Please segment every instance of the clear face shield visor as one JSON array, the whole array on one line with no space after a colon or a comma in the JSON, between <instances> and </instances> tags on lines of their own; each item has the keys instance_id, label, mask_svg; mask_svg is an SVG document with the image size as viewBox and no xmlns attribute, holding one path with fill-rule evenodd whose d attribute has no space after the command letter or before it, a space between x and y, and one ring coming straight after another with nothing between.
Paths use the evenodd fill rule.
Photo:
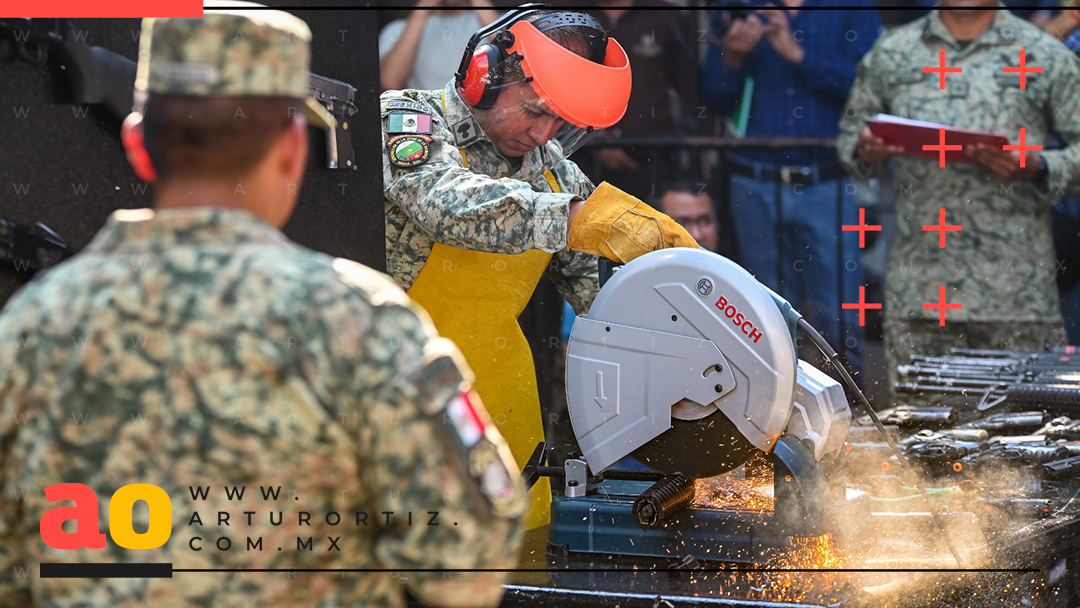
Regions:
<instances>
[{"instance_id":1,"label":"clear face shield visor","mask_svg":"<svg viewBox=\"0 0 1080 608\"><path fill-rule=\"evenodd\" d=\"M555 139L562 149L563 158L567 158L591 140L604 129L595 129L590 127L584 128L566 123L556 134Z\"/></svg>"}]
</instances>

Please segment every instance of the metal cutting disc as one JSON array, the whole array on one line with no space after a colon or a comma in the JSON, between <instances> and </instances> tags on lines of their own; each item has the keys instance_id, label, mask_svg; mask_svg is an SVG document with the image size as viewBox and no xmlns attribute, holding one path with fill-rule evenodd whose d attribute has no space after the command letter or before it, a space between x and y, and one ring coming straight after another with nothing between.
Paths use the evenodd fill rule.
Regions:
<instances>
[{"instance_id":1,"label":"metal cutting disc","mask_svg":"<svg viewBox=\"0 0 1080 608\"><path fill-rule=\"evenodd\" d=\"M759 451L738 430L723 412L716 411L706 417L695 420L683 420L672 418L672 427L632 453L633 457L650 468L666 473L681 472L696 479L711 477L725 473L744 463Z\"/></svg>"}]
</instances>

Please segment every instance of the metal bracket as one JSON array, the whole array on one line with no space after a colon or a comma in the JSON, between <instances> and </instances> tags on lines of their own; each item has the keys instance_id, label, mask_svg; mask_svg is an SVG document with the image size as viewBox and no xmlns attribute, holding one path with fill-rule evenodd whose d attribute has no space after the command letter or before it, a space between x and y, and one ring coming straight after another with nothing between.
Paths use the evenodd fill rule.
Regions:
<instances>
[{"instance_id":1,"label":"metal bracket","mask_svg":"<svg viewBox=\"0 0 1080 608\"><path fill-rule=\"evenodd\" d=\"M565 496L573 498L586 495L588 468L586 462L581 459L572 458L565 461Z\"/></svg>"}]
</instances>

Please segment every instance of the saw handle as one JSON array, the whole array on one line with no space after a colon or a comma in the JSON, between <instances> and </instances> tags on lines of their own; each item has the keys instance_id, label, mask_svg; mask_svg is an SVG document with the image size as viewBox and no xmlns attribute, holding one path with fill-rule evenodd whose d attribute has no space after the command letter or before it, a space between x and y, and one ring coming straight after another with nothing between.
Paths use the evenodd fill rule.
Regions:
<instances>
[{"instance_id":1,"label":"saw handle","mask_svg":"<svg viewBox=\"0 0 1080 608\"><path fill-rule=\"evenodd\" d=\"M618 265L617 263L603 256L598 256L598 267L599 287L602 288L613 275Z\"/></svg>"}]
</instances>

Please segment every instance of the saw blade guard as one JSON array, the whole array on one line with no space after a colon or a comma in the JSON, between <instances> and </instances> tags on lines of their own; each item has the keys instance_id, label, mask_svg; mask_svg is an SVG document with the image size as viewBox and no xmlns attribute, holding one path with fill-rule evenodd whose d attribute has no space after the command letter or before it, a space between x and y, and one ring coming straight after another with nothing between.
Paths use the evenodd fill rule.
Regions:
<instances>
[{"instance_id":1,"label":"saw blade guard","mask_svg":"<svg viewBox=\"0 0 1080 608\"><path fill-rule=\"evenodd\" d=\"M767 290L744 269L720 255L703 250L676 248L649 253L621 267L600 291L588 315L578 316L567 347L566 384L570 417L578 443L591 470L598 473L674 428L673 421L698 422L702 433L708 433L710 417L720 411L746 440L760 451L769 451L790 421L797 376L795 348L786 320ZM683 470L686 475L701 477L717 473L705 465L699 471ZM678 424L683 432L694 425Z\"/></svg>"}]
</instances>

